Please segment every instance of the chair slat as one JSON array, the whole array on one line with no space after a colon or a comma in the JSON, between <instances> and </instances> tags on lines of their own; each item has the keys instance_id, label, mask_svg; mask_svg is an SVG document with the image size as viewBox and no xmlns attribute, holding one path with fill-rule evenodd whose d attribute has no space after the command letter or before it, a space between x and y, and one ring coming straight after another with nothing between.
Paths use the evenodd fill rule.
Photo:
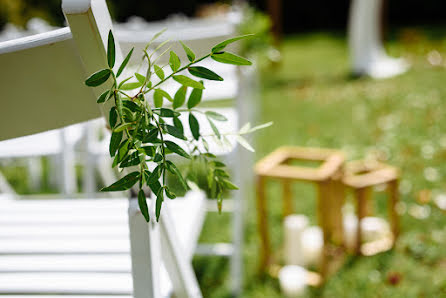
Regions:
<instances>
[{"instance_id":1,"label":"chair slat","mask_svg":"<svg viewBox=\"0 0 446 298\"><path fill-rule=\"evenodd\" d=\"M0 86L2 86L2 108L0 112L0 140L18 137L54 129L100 117L100 112L95 101L95 95L83 83L86 75L70 32L69 27L12 41L0 43L0 64L3 70L0 76Z\"/></svg>"}]
</instances>

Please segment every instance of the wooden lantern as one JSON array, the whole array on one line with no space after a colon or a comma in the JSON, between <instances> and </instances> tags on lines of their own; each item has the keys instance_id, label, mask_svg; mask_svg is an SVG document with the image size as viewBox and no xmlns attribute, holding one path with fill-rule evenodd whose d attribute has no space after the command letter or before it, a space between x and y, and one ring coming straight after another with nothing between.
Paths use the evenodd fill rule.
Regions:
<instances>
[{"instance_id":1,"label":"wooden lantern","mask_svg":"<svg viewBox=\"0 0 446 298\"><path fill-rule=\"evenodd\" d=\"M396 207L399 197L398 191L399 177L399 173L398 169L389 165L380 162L374 161L369 162L365 161L354 161L347 164L344 175L343 183L352 189L355 197L358 222L357 226L355 252L357 254L372 255L392 248L399 234L399 222L398 215L396 211ZM371 199L372 191L374 186L386 184L389 197L388 203L389 213L389 218L392 234L390 238L377 240L376 242L362 245L361 220L365 217L373 214Z\"/></svg>"},{"instance_id":2,"label":"wooden lantern","mask_svg":"<svg viewBox=\"0 0 446 298\"><path fill-rule=\"evenodd\" d=\"M344 200L344 187L342 183L342 167L345 159L343 153L337 150L316 148L286 147L281 147L264 158L256 164L255 171L257 178L257 209L259 229L261 240L261 271L268 271L274 263L271 251L267 217L267 202L265 192L265 184L267 179L271 178L280 180L283 186L283 218L293 212L292 203L291 182L298 181L315 183L318 190L317 214L319 224L323 231L324 243L322 258L319 269L322 279L330 272L334 270L332 264L340 263L334 261L339 260L343 250L343 237L342 214L341 210ZM322 162L319 167L313 168L291 165L292 160L311 161L318 161Z\"/></svg>"}]
</instances>

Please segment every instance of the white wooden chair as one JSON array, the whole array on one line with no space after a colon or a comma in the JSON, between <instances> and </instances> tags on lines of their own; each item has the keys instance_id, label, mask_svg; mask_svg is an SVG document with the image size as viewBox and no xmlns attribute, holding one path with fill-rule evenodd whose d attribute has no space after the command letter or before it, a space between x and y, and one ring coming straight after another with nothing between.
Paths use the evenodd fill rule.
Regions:
<instances>
[{"instance_id":1,"label":"white wooden chair","mask_svg":"<svg viewBox=\"0 0 446 298\"><path fill-rule=\"evenodd\" d=\"M170 20L148 23L143 21L133 22L129 24L116 24L115 29L121 48L128 50L132 48L142 50L154 35L162 30L167 29L160 38L153 43L153 47L157 46L164 40L170 40L174 50L186 61L186 58L180 45L173 42L181 40L193 49L197 55L204 55L214 45L220 41L234 36L237 32L237 26L242 16L235 11L226 18L222 18L207 20L192 19ZM231 292L236 295L240 294L242 285L242 262L243 222L244 200L252 193L248 186L252 184L253 157L242 149L238 148L236 142L233 142L233 147L223 149L217 146L212 146L211 151L225 158L235 176L236 183L241 187L240 191L234 193L233 200L225 200L223 212L233 212L232 231L232 243L202 243L197 246L196 254L203 255L215 255L229 257L231 262ZM224 101L223 108L213 109L226 116L230 121L223 123L216 123L221 131L227 132L239 130L241 124L248 122L254 123L256 111L254 101L259 96L255 93L257 80L255 67L240 69L231 65L224 65L210 61L205 61L201 64L214 70L224 78L223 82L206 81L206 89L203 100L205 105L217 101ZM179 86L174 82L164 84L164 89L173 94ZM215 203L211 199L208 203L208 211L216 211ZM136 65L141 60L131 59L130 64ZM108 154L108 148L102 147L103 154ZM207 132L212 133L211 129L207 126ZM206 125L200 127L206 130Z\"/></svg>"},{"instance_id":2,"label":"white wooden chair","mask_svg":"<svg viewBox=\"0 0 446 298\"><path fill-rule=\"evenodd\" d=\"M402 59L392 58L386 54L382 41L381 30L382 0L351 0L348 30L348 35L351 61L353 74L358 75L367 75L373 78L386 78L401 74L407 71L409 67L408 63Z\"/></svg>"},{"instance_id":3,"label":"white wooden chair","mask_svg":"<svg viewBox=\"0 0 446 298\"><path fill-rule=\"evenodd\" d=\"M33 200L27 201L2 198L0 205L0 293L9 297L54 295L92 297L102 296L125 297L162 297L174 293L176 297L202 297L190 262L205 214L205 196L200 192L190 192L186 197L166 202L159 222L146 223L134 198L128 201L128 217L124 211L127 201L123 199ZM0 43L0 65L9 71L0 82L3 88L0 121L0 139L4 140L53 129L99 117L100 112L95 101L101 90L88 88L82 83L86 76L99 69L106 67L105 47L108 31L112 29L110 17L104 0L64 0L62 4L63 10L70 27L20 39ZM123 57L118 46L117 51L117 66ZM124 224L128 219L129 229L124 229Z\"/></svg>"},{"instance_id":4,"label":"white wooden chair","mask_svg":"<svg viewBox=\"0 0 446 298\"><path fill-rule=\"evenodd\" d=\"M156 47L165 40L170 40L172 48L181 57L182 61L188 61L178 41L182 41L195 51L197 56L206 55L211 48L220 41L237 35L237 27L242 17L241 12L232 12L226 18L206 19L169 20L150 23L140 23L136 25L116 24L116 31L121 47L128 51L133 47L142 50L154 35L162 30L167 29L159 39L153 42L152 46ZM249 185L253 185L253 156L234 142L233 147L226 151L214 145L213 152L225 158L229 167L233 174L235 183L240 187L239 191L233 193L232 200L225 200L223 212L232 212L232 243L202 243L197 246L196 254L203 255L229 256L231 264L231 293L238 296L241 292L243 279L243 270L242 251L244 225L243 223L244 205L252 190ZM224 78L224 82L206 81L206 91L203 95L203 105L220 102L219 106L224 108L213 109L227 116L229 122L219 123L221 131L236 131L247 122L253 123L256 119L256 107L255 100L260 97L256 94L257 86L256 67L241 68L231 65L218 63L208 59L200 64L211 69ZM177 83L171 82L162 87L171 94L174 94L178 87ZM209 211L216 211L215 204L211 199ZM168 55L164 55L159 61L167 63ZM233 51L238 51L235 47L231 46ZM213 131L208 127L209 132Z\"/></svg>"}]
</instances>

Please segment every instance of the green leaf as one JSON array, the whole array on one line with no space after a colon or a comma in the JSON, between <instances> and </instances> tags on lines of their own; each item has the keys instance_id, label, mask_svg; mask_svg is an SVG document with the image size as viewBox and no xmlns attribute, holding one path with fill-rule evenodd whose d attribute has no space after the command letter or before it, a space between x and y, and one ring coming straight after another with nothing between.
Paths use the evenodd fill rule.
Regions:
<instances>
[{"instance_id":1,"label":"green leaf","mask_svg":"<svg viewBox=\"0 0 446 298\"><path fill-rule=\"evenodd\" d=\"M98 86L106 82L109 77L111 73L111 70L109 69L103 69L101 70L96 72L86 79L85 83L87 86L94 87Z\"/></svg>"},{"instance_id":2,"label":"green leaf","mask_svg":"<svg viewBox=\"0 0 446 298\"><path fill-rule=\"evenodd\" d=\"M236 141L246 149L252 152L255 152L254 148L248 143L246 139L241 136L239 136L239 135L235 137Z\"/></svg>"},{"instance_id":3,"label":"green leaf","mask_svg":"<svg viewBox=\"0 0 446 298\"><path fill-rule=\"evenodd\" d=\"M164 142L167 148L173 152L177 154L186 158L190 159L190 158L189 154L185 151L178 145L175 143L171 141L166 141Z\"/></svg>"},{"instance_id":4,"label":"green leaf","mask_svg":"<svg viewBox=\"0 0 446 298\"><path fill-rule=\"evenodd\" d=\"M138 202L140 210L147 222L151 221L150 220L146 198L143 190L141 189L140 188L138 195Z\"/></svg>"},{"instance_id":5,"label":"green leaf","mask_svg":"<svg viewBox=\"0 0 446 298\"><path fill-rule=\"evenodd\" d=\"M115 106L110 109L109 116L109 124L111 129L113 129L115 126L117 122L118 114Z\"/></svg>"},{"instance_id":6,"label":"green leaf","mask_svg":"<svg viewBox=\"0 0 446 298\"><path fill-rule=\"evenodd\" d=\"M101 189L101 191L122 191L130 189L139 179L140 175L140 173L135 171L127 175L111 185L107 187Z\"/></svg>"},{"instance_id":7,"label":"green leaf","mask_svg":"<svg viewBox=\"0 0 446 298\"><path fill-rule=\"evenodd\" d=\"M148 185L154 194L158 193L158 191L162 188L160 183L158 182L160 181L157 181L151 184L148 184Z\"/></svg>"},{"instance_id":8,"label":"green leaf","mask_svg":"<svg viewBox=\"0 0 446 298\"><path fill-rule=\"evenodd\" d=\"M227 121L228 119L223 115L214 111L207 111L206 110L205 115L208 117L218 121Z\"/></svg>"},{"instance_id":9,"label":"green leaf","mask_svg":"<svg viewBox=\"0 0 446 298\"><path fill-rule=\"evenodd\" d=\"M144 136L143 141L143 143L153 142L153 141L157 140L158 133L159 133L158 129L152 129L148 134Z\"/></svg>"},{"instance_id":10,"label":"green leaf","mask_svg":"<svg viewBox=\"0 0 446 298\"><path fill-rule=\"evenodd\" d=\"M215 167L226 167L226 166L223 162L215 160L216 161L212 161L211 164Z\"/></svg>"},{"instance_id":11,"label":"green leaf","mask_svg":"<svg viewBox=\"0 0 446 298\"><path fill-rule=\"evenodd\" d=\"M158 165L153 171L150 175L147 180L147 184L149 185L158 182L159 177L160 178L162 170L161 165Z\"/></svg>"},{"instance_id":12,"label":"green leaf","mask_svg":"<svg viewBox=\"0 0 446 298\"><path fill-rule=\"evenodd\" d=\"M255 34L247 34L249 35L245 35L239 36L225 40L226 41L221 42L212 48L212 53L220 52L221 51L228 45L239 40L244 39L250 37L251 37Z\"/></svg>"},{"instance_id":13,"label":"green leaf","mask_svg":"<svg viewBox=\"0 0 446 298\"><path fill-rule=\"evenodd\" d=\"M182 42L180 41L181 44L187 56L189 61L192 62L195 60L195 55L193 51L186 45Z\"/></svg>"},{"instance_id":14,"label":"green leaf","mask_svg":"<svg viewBox=\"0 0 446 298\"><path fill-rule=\"evenodd\" d=\"M178 168L177 168L175 164L168 160L166 162L167 168L171 173L177 176L180 182L186 191L188 188L187 184L186 182Z\"/></svg>"},{"instance_id":15,"label":"green leaf","mask_svg":"<svg viewBox=\"0 0 446 298\"><path fill-rule=\"evenodd\" d=\"M154 157L153 160L153 161L157 163L161 161L163 159L162 155L157 153Z\"/></svg>"},{"instance_id":16,"label":"green leaf","mask_svg":"<svg viewBox=\"0 0 446 298\"><path fill-rule=\"evenodd\" d=\"M126 83L124 82L126 82L132 78L132 77L132 76L125 79L119 83L118 88L119 90L121 87L122 86Z\"/></svg>"},{"instance_id":17,"label":"green leaf","mask_svg":"<svg viewBox=\"0 0 446 298\"><path fill-rule=\"evenodd\" d=\"M155 152L155 147L151 146L143 146L145 147L141 147L141 148L146 155L149 156L153 156Z\"/></svg>"},{"instance_id":18,"label":"green leaf","mask_svg":"<svg viewBox=\"0 0 446 298\"><path fill-rule=\"evenodd\" d=\"M112 168L113 168L121 162L127 155L129 151L129 141L127 138L127 140L121 143L119 147L118 152L114 159L112 164Z\"/></svg>"},{"instance_id":19,"label":"green leaf","mask_svg":"<svg viewBox=\"0 0 446 298\"><path fill-rule=\"evenodd\" d=\"M122 72L128 63L134 50L134 48L132 48L127 55L121 64L116 75L116 77L119 77Z\"/></svg>"},{"instance_id":20,"label":"green leaf","mask_svg":"<svg viewBox=\"0 0 446 298\"><path fill-rule=\"evenodd\" d=\"M172 77L174 78L173 79L179 83L185 86L187 86L198 89L205 89L203 84L188 77L183 75L176 75Z\"/></svg>"},{"instance_id":21,"label":"green leaf","mask_svg":"<svg viewBox=\"0 0 446 298\"><path fill-rule=\"evenodd\" d=\"M120 168L122 168L134 166L138 165L142 162L141 161L138 150L134 152L123 159L123 160L120 164Z\"/></svg>"},{"instance_id":22,"label":"green leaf","mask_svg":"<svg viewBox=\"0 0 446 298\"><path fill-rule=\"evenodd\" d=\"M187 103L188 109L191 109L198 105L201 101L202 97L202 92L204 92L200 89L193 89L189 97L188 104Z\"/></svg>"},{"instance_id":23,"label":"green leaf","mask_svg":"<svg viewBox=\"0 0 446 298\"><path fill-rule=\"evenodd\" d=\"M165 187L165 192L168 198L173 199L177 198L176 197L176 196L173 192L172 193L166 185Z\"/></svg>"},{"instance_id":24,"label":"green leaf","mask_svg":"<svg viewBox=\"0 0 446 298\"><path fill-rule=\"evenodd\" d=\"M145 82L146 80L146 77L145 76L138 73L135 73L135 76L139 83L140 82L142 86Z\"/></svg>"},{"instance_id":25,"label":"green leaf","mask_svg":"<svg viewBox=\"0 0 446 298\"><path fill-rule=\"evenodd\" d=\"M174 51L170 51L170 55L169 64L173 72L176 72L180 67L181 63L179 58Z\"/></svg>"},{"instance_id":26,"label":"green leaf","mask_svg":"<svg viewBox=\"0 0 446 298\"><path fill-rule=\"evenodd\" d=\"M118 110L118 115L122 115L123 111L122 112L123 106L122 100L121 98L119 94L120 93L114 93L115 100L116 104L117 112Z\"/></svg>"},{"instance_id":27,"label":"green leaf","mask_svg":"<svg viewBox=\"0 0 446 298\"><path fill-rule=\"evenodd\" d=\"M164 72L162 68L155 64L154 66L155 74L160 78L158 79L163 80L165 76Z\"/></svg>"},{"instance_id":28,"label":"green leaf","mask_svg":"<svg viewBox=\"0 0 446 298\"><path fill-rule=\"evenodd\" d=\"M112 94L111 90L106 90L98 97L97 102L98 103L102 103L106 101L111 97L113 93Z\"/></svg>"},{"instance_id":29,"label":"green leaf","mask_svg":"<svg viewBox=\"0 0 446 298\"><path fill-rule=\"evenodd\" d=\"M180 134L184 134L184 129L181 121L178 117L174 117L173 122L174 126L182 133Z\"/></svg>"},{"instance_id":30,"label":"green leaf","mask_svg":"<svg viewBox=\"0 0 446 298\"><path fill-rule=\"evenodd\" d=\"M181 114L177 112L167 108L160 108L158 109L154 109L153 112L154 113L162 117L171 117L169 118L177 117Z\"/></svg>"},{"instance_id":31,"label":"green leaf","mask_svg":"<svg viewBox=\"0 0 446 298\"><path fill-rule=\"evenodd\" d=\"M238 187L230 181L226 179L220 179L220 180L225 187L229 189L236 190L238 189Z\"/></svg>"},{"instance_id":32,"label":"green leaf","mask_svg":"<svg viewBox=\"0 0 446 298\"><path fill-rule=\"evenodd\" d=\"M132 125L132 123L124 123L120 125L114 129L114 132L120 132L126 129Z\"/></svg>"},{"instance_id":33,"label":"green leaf","mask_svg":"<svg viewBox=\"0 0 446 298\"><path fill-rule=\"evenodd\" d=\"M214 172L215 176L226 178L229 178L230 177L228 173L222 169L215 169Z\"/></svg>"},{"instance_id":34,"label":"green leaf","mask_svg":"<svg viewBox=\"0 0 446 298\"><path fill-rule=\"evenodd\" d=\"M174 97L173 104L173 108L176 109L182 106L184 103L186 99L187 87L185 86L181 86L175 94Z\"/></svg>"},{"instance_id":35,"label":"green leaf","mask_svg":"<svg viewBox=\"0 0 446 298\"><path fill-rule=\"evenodd\" d=\"M186 140L186 138L181 131L180 131L175 127L167 124L163 124L162 126L166 131L168 134L180 139L185 140Z\"/></svg>"},{"instance_id":36,"label":"green leaf","mask_svg":"<svg viewBox=\"0 0 446 298\"><path fill-rule=\"evenodd\" d=\"M107 52L107 56L108 64L110 68L114 68L113 67L115 63L115 44L113 35L111 29L109 32L108 39Z\"/></svg>"},{"instance_id":37,"label":"green leaf","mask_svg":"<svg viewBox=\"0 0 446 298\"><path fill-rule=\"evenodd\" d=\"M139 88L144 84L140 82L131 82L129 83L124 84L119 88L122 90L131 90Z\"/></svg>"},{"instance_id":38,"label":"green leaf","mask_svg":"<svg viewBox=\"0 0 446 298\"><path fill-rule=\"evenodd\" d=\"M112 132L109 147L109 152L111 157L114 157L118 149L122 139L123 133L122 131L118 132Z\"/></svg>"},{"instance_id":39,"label":"green leaf","mask_svg":"<svg viewBox=\"0 0 446 298\"><path fill-rule=\"evenodd\" d=\"M244 127L241 128L239 134L244 134L251 133L258 130L269 127L269 126L273 125L273 122L269 122L250 128L249 126L247 129L243 129Z\"/></svg>"},{"instance_id":40,"label":"green leaf","mask_svg":"<svg viewBox=\"0 0 446 298\"><path fill-rule=\"evenodd\" d=\"M211 80L220 81L224 81L222 80L224 79L214 72L204 67L200 66L196 66L192 67L189 67L188 69L189 73L197 77L206 79Z\"/></svg>"},{"instance_id":41,"label":"green leaf","mask_svg":"<svg viewBox=\"0 0 446 298\"><path fill-rule=\"evenodd\" d=\"M162 106L163 100L161 99L165 98L171 102L173 101L172 97L165 91L159 88L155 89L154 93L155 107L159 108Z\"/></svg>"},{"instance_id":42,"label":"green leaf","mask_svg":"<svg viewBox=\"0 0 446 298\"><path fill-rule=\"evenodd\" d=\"M210 125L213 131L218 138L222 137L221 136L221 135L218 129L210 118L207 118Z\"/></svg>"},{"instance_id":43,"label":"green leaf","mask_svg":"<svg viewBox=\"0 0 446 298\"><path fill-rule=\"evenodd\" d=\"M153 99L154 97L154 104L156 108L158 108L162 107L163 103L163 96L161 92L159 91L162 89L156 89L154 92Z\"/></svg>"},{"instance_id":44,"label":"green leaf","mask_svg":"<svg viewBox=\"0 0 446 298\"><path fill-rule=\"evenodd\" d=\"M132 112L136 112L140 113L142 111L140 107L134 102L130 100L123 100L122 102L124 107L128 109Z\"/></svg>"},{"instance_id":45,"label":"green leaf","mask_svg":"<svg viewBox=\"0 0 446 298\"><path fill-rule=\"evenodd\" d=\"M164 201L163 194L163 188L160 188L157 194L156 195L157 199L156 200L156 209L155 211L156 215L156 219L158 223L160 215L163 199Z\"/></svg>"},{"instance_id":46,"label":"green leaf","mask_svg":"<svg viewBox=\"0 0 446 298\"><path fill-rule=\"evenodd\" d=\"M167 28L163 28L163 29L156 33L147 44L145 48L147 51L147 49L154 40L155 40L167 30Z\"/></svg>"},{"instance_id":47,"label":"green leaf","mask_svg":"<svg viewBox=\"0 0 446 298\"><path fill-rule=\"evenodd\" d=\"M250 61L246 59L231 53L225 52L221 52L223 53L215 53L211 55L211 58L216 61L221 63L237 65L253 65Z\"/></svg>"},{"instance_id":48,"label":"green leaf","mask_svg":"<svg viewBox=\"0 0 446 298\"><path fill-rule=\"evenodd\" d=\"M195 140L198 140L200 136L199 127L199 123L195 116L191 113L189 115L189 125L193 136Z\"/></svg>"}]
</instances>

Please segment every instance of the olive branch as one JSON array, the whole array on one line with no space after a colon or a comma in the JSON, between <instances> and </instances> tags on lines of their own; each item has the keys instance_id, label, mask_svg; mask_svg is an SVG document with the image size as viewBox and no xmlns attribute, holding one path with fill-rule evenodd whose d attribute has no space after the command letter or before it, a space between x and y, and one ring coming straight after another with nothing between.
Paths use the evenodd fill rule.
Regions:
<instances>
[{"instance_id":1,"label":"olive branch","mask_svg":"<svg viewBox=\"0 0 446 298\"><path fill-rule=\"evenodd\" d=\"M167 76L165 72L167 65L161 66L156 62L170 49L164 50L156 59L153 55L165 45L167 41L162 43L149 54L148 50L153 41L163 33L157 33L143 50L142 62L147 61L147 69L144 75L138 72L118 83L118 78L123 74L133 53L132 47L115 74L114 69L116 56L114 39L111 29L108 36L107 53L108 68L97 71L86 79L85 84L91 87L100 86L111 79L113 84L98 97L97 103L102 104L112 100L113 104L109 112L109 126L112 132L108 151L113 159L112 167L121 169L128 168L133 171L109 186L102 188L101 191L123 191L132 188L137 182L139 186L138 199L139 207L146 220L150 220L144 187L148 187L156 195L155 214L158 222L165 195L172 200L177 196L166 184L166 173L170 172L177 177L184 189L188 190L188 184L175 163L167 159L168 154L176 154L184 158L193 160L200 158L205 160L207 167L207 180L212 196L216 197L219 211L222 205L222 195L225 190L237 189L226 170L226 165L210 152L206 137L211 137L220 142L228 143L227 135L232 134L240 144L249 150L255 151L241 135L272 125L269 123L254 127L247 124L237 132L221 134L213 121L228 121L225 116L213 111L203 111L196 108L201 101L204 88L204 83L183 74L186 70L193 76L201 79L223 81L223 78L208 68L195 65L208 57L220 63L239 65L252 65L249 60L224 50L229 44L251 36L247 35L235 37L215 45L207 55L197 58L194 53L188 46L181 42L189 62L181 68L182 62L176 53L171 50L168 65L171 71ZM203 113L212 129L213 135L204 135L200 133L200 124L196 117L196 113ZM159 86L172 79L181 85L173 97ZM186 138L182 121L178 118L182 113L189 113L188 122L193 138ZM177 142L165 139L166 135L188 142L193 148L187 152ZM164 104L165 99L171 103L171 108ZM186 104L188 88L192 88ZM200 143L204 149L200 149ZM149 164L155 166L149 168Z\"/></svg>"}]
</instances>

